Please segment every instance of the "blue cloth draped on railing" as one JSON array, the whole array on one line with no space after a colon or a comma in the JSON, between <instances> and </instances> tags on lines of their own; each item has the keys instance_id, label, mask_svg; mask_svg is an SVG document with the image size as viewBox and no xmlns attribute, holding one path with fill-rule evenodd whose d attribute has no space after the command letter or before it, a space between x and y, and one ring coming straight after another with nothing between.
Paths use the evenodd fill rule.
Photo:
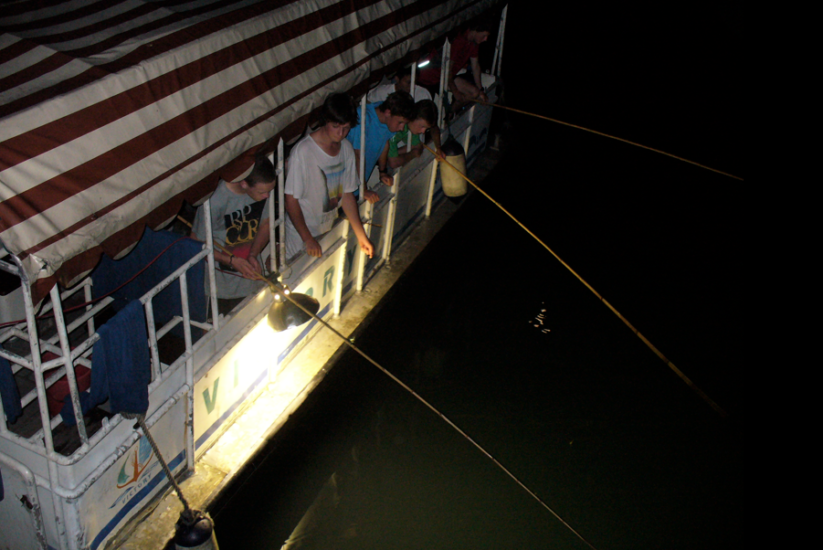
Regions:
<instances>
[{"instance_id":1,"label":"blue cloth draped on railing","mask_svg":"<svg viewBox=\"0 0 823 550\"><path fill-rule=\"evenodd\" d=\"M130 279L134 274L154 260L165 248L172 246L142 273L122 288L113 294L115 311L122 309L130 301L141 297L178 268L186 261L202 250L203 243L188 238L166 231L154 231L146 228L140 241L131 252L120 260L113 260L107 256L103 257L99 265L91 274L94 285L95 296L99 297L111 291ZM187 279L190 315L192 320L205 322L207 313L204 289L204 261L202 260L188 270ZM155 296L152 302L156 327L160 327L175 315L182 315L179 284L175 282ZM196 341L203 332L193 327L192 336ZM182 332L179 325L172 333L182 338Z\"/></svg>"},{"instance_id":2,"label":"blue cloth draped on railing","mask_svg":"<svg viewBox=\"0 0 823 550\"><path fill-rule=\"evenodd\" d=\"M4 357L0 357L0 398L2 398L3 407L7 421L11 423L15 422L22 413L19 391L16 383L10 363Z\"/></svg>"},{"instance_id":3,"label":"blue cloth draped on railing","mask_svg":"<svg viewBox=\"0 0 823 550\"><path fill-rule=\"evenodd\" d=\"M105 324L96 331L101 338L94 344L92 358L91 386L89 390L80 394L81 407L84 413L107 400L112 413L126 412L144 415L148 408L148 386L151 380L150 357L148 347L144 308L138 300L133 300ZM68 425L75 425L75 420L70 395L66 395L61 413L63 422Z\"/></svg>"}]
</instances>

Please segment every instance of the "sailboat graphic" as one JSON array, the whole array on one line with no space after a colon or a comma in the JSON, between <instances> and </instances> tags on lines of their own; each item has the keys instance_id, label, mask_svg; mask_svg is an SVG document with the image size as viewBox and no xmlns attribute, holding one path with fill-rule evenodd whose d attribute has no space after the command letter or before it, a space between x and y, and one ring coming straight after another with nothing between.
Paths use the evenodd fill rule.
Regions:
<instances>
[{"instance_id":1,"label":"sailboat graphic","mask_svg":"<svg viewBox=\"0 0 823 550\"><path fill-rule=\"evenodd\" d=\"M145 437L141 437L130 459L125 462L121 468L117 482L117 488L123 488L137 481L151 461L152 452L149 444Z\"/></svg>"}]
</instances>

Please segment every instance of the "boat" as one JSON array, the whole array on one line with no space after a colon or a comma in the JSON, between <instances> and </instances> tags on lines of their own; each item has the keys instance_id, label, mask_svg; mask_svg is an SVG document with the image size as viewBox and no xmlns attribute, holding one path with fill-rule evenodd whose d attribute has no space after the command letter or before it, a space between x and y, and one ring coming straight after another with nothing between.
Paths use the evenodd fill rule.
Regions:
<instances>
[{"instance_id":1,"label":"boat","mask_svg":"<svg viewBox=\"0 0 823 550\"><path fill-rule=\"evenodd\" d=\"M496 101L502 64L506 7L493 0L391 0L342 2L332 0L197 2L110 2L103 4L20 2L6 6L0 20L0 336L0 371L4 416L0 425L0 546L14 549L57 548L64 550L163 546L171 537L181 507L142 427L112 409L111 400L83 415L81 399L96 371L121 380L120 393L133 391L118 372L119 359L106 369L103 351L144 358L150 365L145 426L193 506L204 507L304 401L328 370L328 361L339 345L320 340L327 332L318 321L275 334L266 321L274 299L267 285L225 315L215 314L213 242L200 243L167 230L185 205L205 204L220 178L233 178L246 171L255 155L268 155L277 168L278 182L267 203L271 221L269 255L280 282L319 301L319 316L351 334L403 270L404 255L413 254L457 207L443 197L436 161L428 152L401 169L392 187L379 186L380 202L359 204L377 253L368 260L342 218L322 239L323 257L283 257L285 155L329 93L346 92L357 98L402 67L413 66L421 53L442 46L443 63L448 63L448 35L483 13L501 17L492 67L482 78L490 102ZM452 120L448 131L465 147L468 167L480 160L490 141L491 106L474 105ZM145 320L143 333L126 312Z\"/></svg>"}]
</instances>

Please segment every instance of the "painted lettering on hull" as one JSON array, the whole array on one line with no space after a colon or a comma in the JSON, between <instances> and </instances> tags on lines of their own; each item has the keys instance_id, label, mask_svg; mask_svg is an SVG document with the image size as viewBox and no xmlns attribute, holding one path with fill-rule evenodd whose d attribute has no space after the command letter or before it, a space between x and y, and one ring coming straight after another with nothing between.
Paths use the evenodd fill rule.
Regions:
<instances>
[{"instance_id":1,"label":"painted lettering on hull","mask_svg":"<svg viewBox=\"0 0 823 550\"><path fill-rule=\"evenodd\" d=\"M220 378L218 375L215 379L211 389L206 388L202 393L204 404L206 408L207 414L211 414L217 405L219 398ZM233 368L232 372L233 378L233 389L238 387L240 384L241 373L240 372L240 362L236 359L233 364Z\"/></svg>"},{"instance_id":2,"label":"painted lettering on hull","mask_svg":"<svg viewBox=\"0 0 823 550\"><path fill-rule=\"evenodd\" d=\"M334 288L334 266L331 266L324 274L323 292L322 296L325 297L328 291L332 291Z\"/></svg>"}]
</instances>

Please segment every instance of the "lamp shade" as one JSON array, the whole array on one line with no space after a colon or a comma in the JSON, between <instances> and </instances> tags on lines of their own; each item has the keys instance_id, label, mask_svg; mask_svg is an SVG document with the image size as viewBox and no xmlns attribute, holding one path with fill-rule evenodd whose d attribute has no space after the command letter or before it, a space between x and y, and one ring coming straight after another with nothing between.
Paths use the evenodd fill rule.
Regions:
<instances>
[{"instance_id":1,"label":"lamp shade","mask_svg":"<svg viewBox=\"0 0 823 550\"><path fill-rule=\"evenodd\" d=\"M276 298L268 313L268 324L275 331L280 332L290 328L302 325L311 319L319 310L319 302L312 297L305 294L293 293L289 293L288 299ZM302 310L292 302L296 302L312 314Z\"/></svg>"}]
</instances>

